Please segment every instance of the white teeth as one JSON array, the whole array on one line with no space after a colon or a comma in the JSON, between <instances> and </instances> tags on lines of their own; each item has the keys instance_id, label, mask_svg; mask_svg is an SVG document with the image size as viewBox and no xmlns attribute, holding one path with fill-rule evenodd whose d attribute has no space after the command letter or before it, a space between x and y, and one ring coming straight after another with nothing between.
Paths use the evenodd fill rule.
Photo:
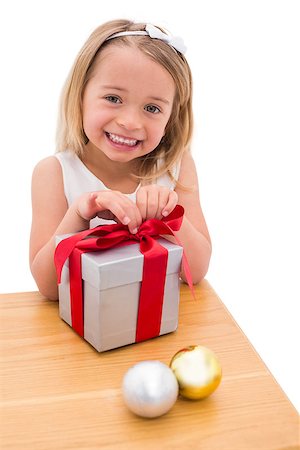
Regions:
<instances>
[{"instance_id":1,"label":"white teeth","mask_svg":"<svg viewBox=\"0 0 300 450\"><path fill-rule=\"evenodd\" d=\"M134 146L137 144L138 140L129 139L123 138L119 136L112 133L107 133L109 137L113 142L123 144L130 146Z\"/></svg>"}]
</instances>

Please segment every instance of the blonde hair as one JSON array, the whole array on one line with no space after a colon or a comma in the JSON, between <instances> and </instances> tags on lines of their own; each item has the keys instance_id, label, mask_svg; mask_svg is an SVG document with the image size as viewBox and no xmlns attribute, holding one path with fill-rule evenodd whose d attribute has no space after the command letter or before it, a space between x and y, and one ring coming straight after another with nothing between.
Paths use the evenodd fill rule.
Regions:
<instances>
[{"instance_id":1,"label":"blonde hair","mask_svg":"<svg viewBox=\"0 0 300 450\"><path fill-rule=\"evenodd\" d=\"M84 148L88 141L83 128L82 107L82 102L84 90L94 68L96 58L101 50L109 45L125 45L134 46L146 55L156 61L169 72L173 79L176 87L176 91L171 115L167 124L164 137L158 146L148 154L139 158L139 171L137 177L144 180L150 180L155 177L168 173L174 182L171 170L187 149L191 139L193 123L192 104L192 78L189 66L184 56L162 40L152 39L147 36L124 36L106 41L109 36L122 31L144 30L147 24L141 23L137 24L127 20L112 20L98 27L90 36L79 53L70 72L62 92L60 112L57 130L57 151L72 150L81 158L83 154ZM163 163L158 167L158 159L162 159Z\"/></svg>"}]
</instances>

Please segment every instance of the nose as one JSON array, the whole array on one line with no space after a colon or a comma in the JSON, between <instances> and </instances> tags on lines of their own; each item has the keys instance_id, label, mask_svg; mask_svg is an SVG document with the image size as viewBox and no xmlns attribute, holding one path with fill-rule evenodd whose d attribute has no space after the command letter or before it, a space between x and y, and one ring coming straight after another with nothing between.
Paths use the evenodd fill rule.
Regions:
<instances>
[{"instance_id":1,"label":"nose","mask_svg":"<svg viewBox=\"0 0 300 450\"><path fill-rule=\"evenodd\" d=\"M117 118L117 122L120 127L130 131L139 130L142 128L142 121L140 111L136 108L133 107L129 108L125 108L121 110Z\"/></svg>"}]
</instances>

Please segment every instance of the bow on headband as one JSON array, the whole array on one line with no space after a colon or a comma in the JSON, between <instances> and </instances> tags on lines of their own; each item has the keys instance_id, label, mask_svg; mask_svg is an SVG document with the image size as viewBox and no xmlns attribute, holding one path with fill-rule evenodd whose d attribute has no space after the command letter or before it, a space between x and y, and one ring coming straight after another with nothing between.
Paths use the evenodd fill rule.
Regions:
<instances>
[{"instance_id":1,"label":"bow on headband","mask_svg":"<svg viewBox=\"0 0 300 450\"><path fill-rule=\"evenodd\" d=\"M174 48L178 51L183 54L185 53L187 49L184 43L182 38L178 36L172 36L168 35L160 30L160 29L151 24L147 24L145 29L149 36L154 39L159 39L165 42Z\"/></svg>"},{"instance_id":2,"label":"bow on headband","mask_svg":"<svg viewBox=\"0 0 300 450\"><path fill-rule=\"evenodd\" d=\"M108 37L105 41L115 38L124 36L139 35L144 35L148 36L153 39L158 39L164 41L174 49L183 54L185 53L187 49L181 37L169 35L163 32L158 28L151 24L147 24L144 30L137 30L127 31L116 33Z\"/></svg>"}]
</instances>

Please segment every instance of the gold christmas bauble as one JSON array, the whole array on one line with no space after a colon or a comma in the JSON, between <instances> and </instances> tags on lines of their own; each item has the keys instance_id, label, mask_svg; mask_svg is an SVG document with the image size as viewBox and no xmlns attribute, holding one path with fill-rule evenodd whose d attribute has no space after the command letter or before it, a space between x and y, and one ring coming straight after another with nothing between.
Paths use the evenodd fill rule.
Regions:
<instances>
[{"instance_id":1,"label":"gold christmas bauble","mask_svg":"<svg viewBox=\"0 0 300 450\"><path fill-rule=\"evenodd\" d=\"M221 382L222 372L221 366L215 354L208 348L198 345L191 345L177 352L172 358L170 363L170 367L173 371L177 379L179 386L179 393L184 397L191 399L201 399L206 397L213 393Z\"/></svg>"}]
</instances>

